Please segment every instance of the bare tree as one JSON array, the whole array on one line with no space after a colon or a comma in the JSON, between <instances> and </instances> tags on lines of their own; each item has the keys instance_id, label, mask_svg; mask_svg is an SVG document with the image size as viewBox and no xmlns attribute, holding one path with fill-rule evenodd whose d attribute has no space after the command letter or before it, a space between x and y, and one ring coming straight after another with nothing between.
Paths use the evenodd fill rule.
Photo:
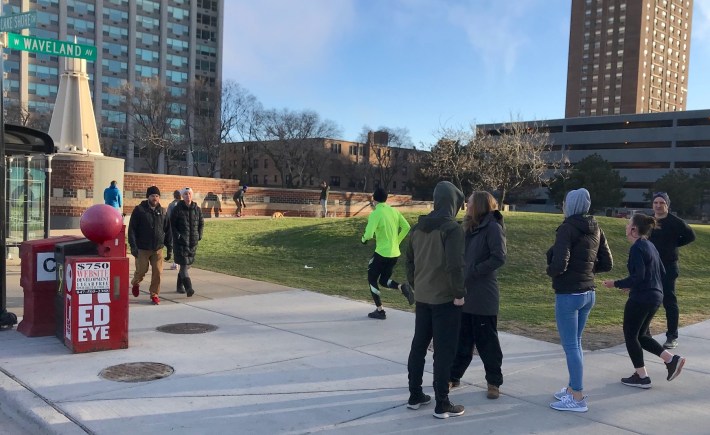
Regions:
<instances>
[{"instance_id":1,"label":"bare tree","mask_svg":"<svg viewBox=\"0 0 710 435\"><path fill-rule=\"evenodd\" d=\"M255 109L261 109L256 98L234 81L227 81L223 83L213 84L200 80L188 89L185 101L188 117L185 126L184 136L186 140L186 148L193 156L200 155L200 159L192 159L193 168L199 176L204 169L205 175L216 176L219 170L219 159L221 147L223 143L234 141L235 136L241 136L244 141L242 132L254 128L250 123Z\"/></svg>"},{"instance_id":2,"label":"bare tree","mask_svg":"<svg viewBox=\"0 0 710 435\"><path fill-rule=\"evenodd\" d=\"M290 187L302 185L304 181L304 174L311 161L317 157L317 148L322 147L322 143L308 140L309 139L335 137L340 135L340 129L335 123L329 120L321 120L317 112L305 110L300 112L285 109L281 110L270 110L263 112L262 124L263 140L274 141L261 149L271 158L281 175L281 184Z\"/></svg>"},{"instance_id":3,"label":"bare tree","mask_svg":"<svg viewBox=\"0 0 710 435\"><path fill-rule=\"evenodd\" d=\"M158 173L161 168L161 161L165 163L165 172L170 172L170 157L176 149L181 140L182 120L186 120L186 109L183 104L170 93L169 89L156 78L145 80L135 86L126 83L118 92L125 98L124 103L127 115L134 122L134 130L128 140L132 140L145 159L151 172Z\"/></svg>"},{"instance_id":4,"label":"bare tree","mask_svg":"<svg viewBox=\"0 0 710 435\"><path fill-rule=\"evenodd\" d=\"M477 159L475 155L475 149L472 145L475 139L475 129L471 127L467 129L442 127L436 135L440 138L432 148L425 165L423 165L423 171L425 176L430 179L442 178L447 179L456 185L463 192L467 194L475 188L481 187L480 173L476 169L481 156Z\"/></svg>"},{"instance_id":5,"label":"bare tree","mask_svg":"<svg viewBox=\"0 0 710 435\"><path fill-rule=\"evenodd\" d=\"M540 186L551 178L550 170L554 171L560 167L560 162L549 161L544 158L551 152L549 134L534 123L510 122L501 125L497 130L485 132L479 131L472 143L474 149L474 158L478 159L482 184L491 190L499 192L499 203L503 204L508 193L517 188L531 185Z\"/></svg>"},{"instance_id":6,"label":"bare tree","mask_svg":"<svg viewBox=\"0 0 710 435\"><path fill-rule=\"evenodd\" d=\"M5 123L24 126L45 132L49 131L49 127L51 120L51 111L45 110L39 110L32 112L25 106L21 105L17 99L7 99L4 106L5 112Z\"/></svg>"}]
</instances>

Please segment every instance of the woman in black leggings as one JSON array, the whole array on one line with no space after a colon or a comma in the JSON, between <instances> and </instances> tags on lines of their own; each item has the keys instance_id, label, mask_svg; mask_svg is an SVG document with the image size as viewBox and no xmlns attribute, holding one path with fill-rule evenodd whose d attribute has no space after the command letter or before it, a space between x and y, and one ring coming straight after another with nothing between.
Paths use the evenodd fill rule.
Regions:
<instances>
[{"instance_id":1,"label":"woman in black leggings","mask_svg":"<svg viewBox=\"0 0 710 435\"><path fill-rule=\"evenodd\" d=\"M633 375L627 378L622 378L621 382L625 385L646 389L651 388L651 381L644 364L643 349L662 358L667 368L667 380L671 381L679 375L685 363L685 358L670 353L649 334L649 326L663 299L662 277L665 272L657 250L648 238L656 223L653 217L635 213L626 226L626 238L632 243L627 264L629 276L620 280L605 280L604 285L608 288L617 287L630 294L624 310L623 328L627 350L635 369Z\"/></svg>"}]
</instances>

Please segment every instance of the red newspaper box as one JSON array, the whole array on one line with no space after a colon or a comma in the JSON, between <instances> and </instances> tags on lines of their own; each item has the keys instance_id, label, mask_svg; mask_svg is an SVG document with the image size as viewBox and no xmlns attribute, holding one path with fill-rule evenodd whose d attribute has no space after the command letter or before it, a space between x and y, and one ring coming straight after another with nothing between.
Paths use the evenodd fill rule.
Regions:
<instances>
[{"instance_id":1,"label":"red newspaper box","mask_svg":"<svg viewBox=\"0 0 710 435\"><path fill-rule=\"evenodd\" d=\"M24 299L24 315L16 330L29 337L49 336L54 334L55 328L55 322L54 295L57 290L56 275L55 277L56 264L54 252L56 244L80 239L78 236L61 236L46 239L27 241L20 244L21 271L20 284L23 289Z\"/></svg>"},{"instance_id":2,"label":"red newspaper box","mask_svg":"<svg viewBox=\"0 0 710 435\"><path fill-rule=\"evenodd\" d=\"M129 260L125 257L71 256L65 258L63 286L65 306L64 344L74 353L79 353L128 348L128 325L129 305L128 301L129 271Z\"/></svg>"}]
</instances>

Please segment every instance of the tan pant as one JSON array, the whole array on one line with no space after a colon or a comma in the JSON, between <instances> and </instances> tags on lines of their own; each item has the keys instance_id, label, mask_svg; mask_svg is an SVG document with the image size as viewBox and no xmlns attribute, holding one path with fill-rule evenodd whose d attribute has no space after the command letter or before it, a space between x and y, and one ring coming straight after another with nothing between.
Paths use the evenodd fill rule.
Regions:
<instances>
[{"instance_id":1,"label":"tan pant","mask_svg":"<svg viewBox=\"0 0 710 435\"><path fill-rule=\"evenodd\" d=\"M161 275L163 266L163 262L162 249L155 251L139 249L136 259L136 268L133 280L131 282L132 285L138 284L142 281L148 270L149 264L152 271L149 291L151 296L158 296L160 292Z\"/></svg>"}]
</instances>

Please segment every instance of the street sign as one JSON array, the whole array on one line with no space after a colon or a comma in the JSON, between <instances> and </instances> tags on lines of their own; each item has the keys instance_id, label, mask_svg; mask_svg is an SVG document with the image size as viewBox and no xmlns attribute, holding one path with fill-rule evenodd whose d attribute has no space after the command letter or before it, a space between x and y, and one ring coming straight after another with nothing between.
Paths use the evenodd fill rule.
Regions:
<instances>
[{"instance_id":1,"label":"street sign","mask_svg":"<svg viewBox=\"0 0 710 435\"><path fill-rule=\"evenodd\" d=\"M41 53L58 56L67 57L80 58L90 60L96 60L96 47L88 45L80 44L64 41L20 35L12 33L8 33L8 48L13 49Z\"/></svg>"},{"instance_id":2,"label":"street sign","mask_svg":"<svg viewBox=\"0 0 710 435\"><path fill-rule=\"evenodd\" d=\"M0 16L0 32L12 32L23 29L30 28L35 28L37 23L37 11L31 11L26 13L4 16Z\"/></svg>"}]
</instances>

